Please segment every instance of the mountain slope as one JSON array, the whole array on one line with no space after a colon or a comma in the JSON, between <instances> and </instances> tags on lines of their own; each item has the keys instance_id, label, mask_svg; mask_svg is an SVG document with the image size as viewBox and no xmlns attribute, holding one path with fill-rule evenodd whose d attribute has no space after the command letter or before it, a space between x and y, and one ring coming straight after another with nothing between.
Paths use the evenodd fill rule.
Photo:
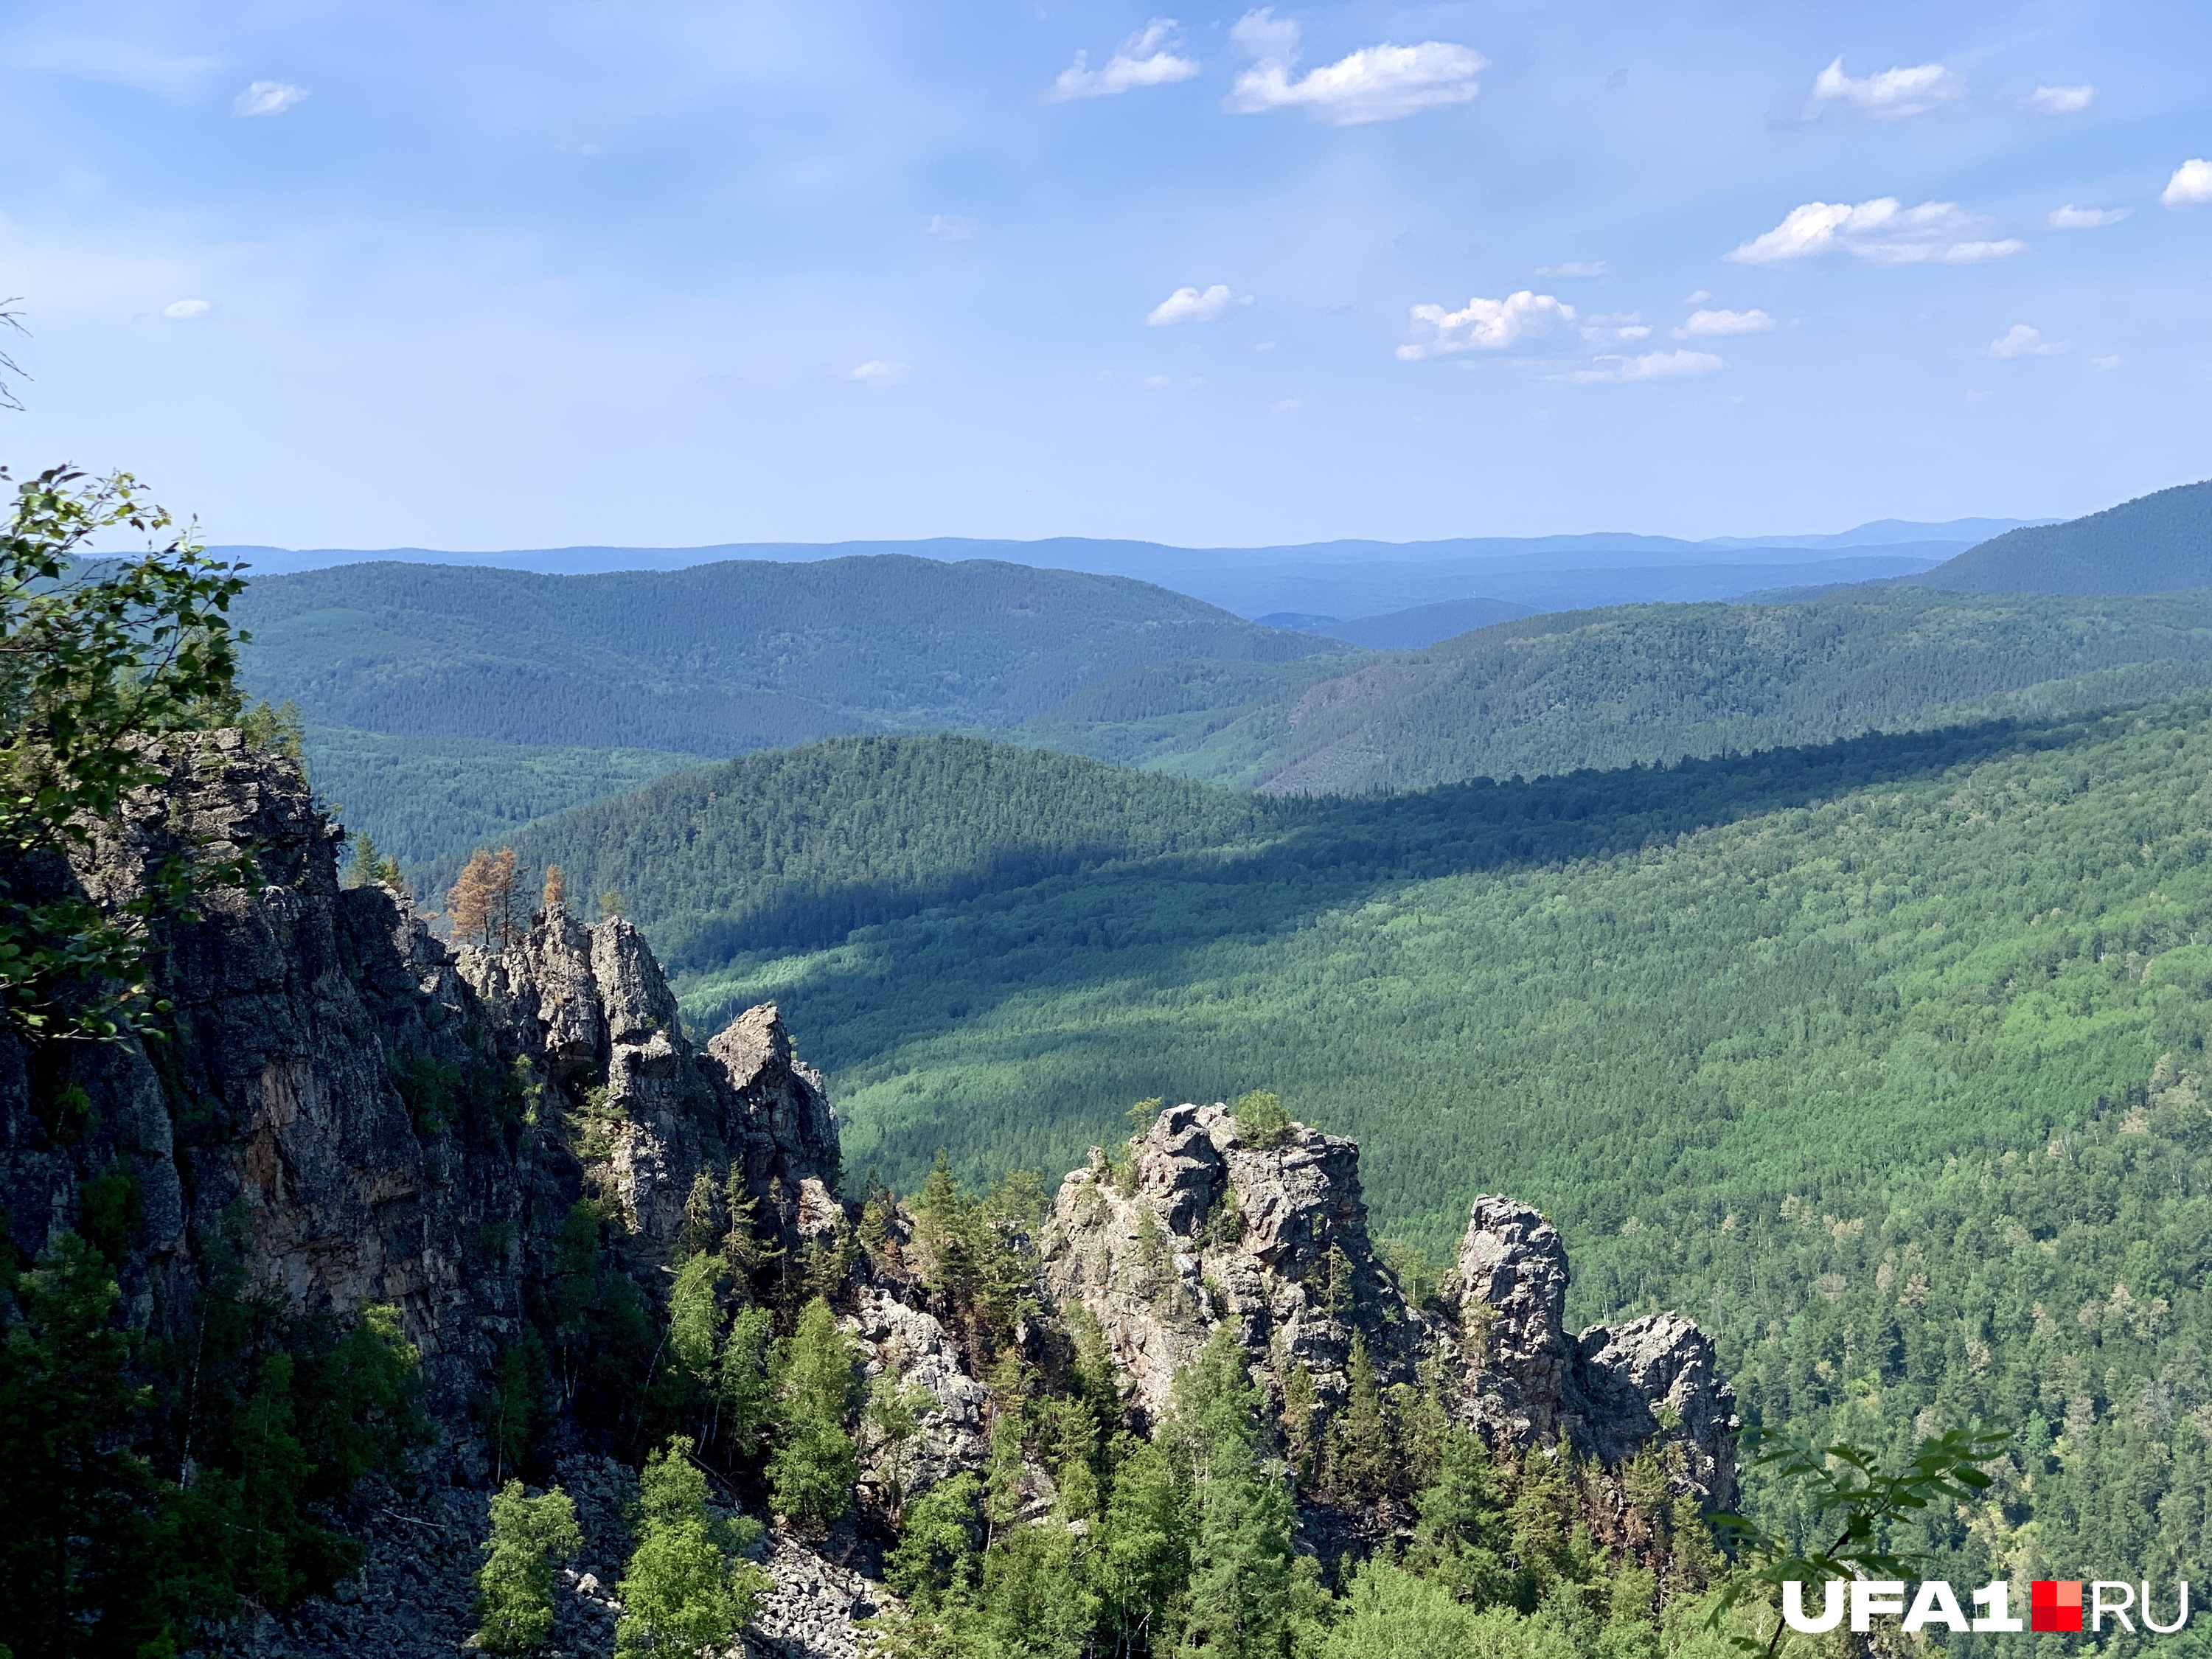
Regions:
<instances>
[{"instance_id":1,"label":"mountain slope","mask_svg":"<svg viewBox=\"0 0 2212 1659\"><path fill-rule=\"evenodd\" d=\"M703 763L699 756L646 750L507 744L476 738L405 737L318 725L305 732L306 757L317 795L333 807L349 830L372 837L380 851L410 866L441 860L481 844L511 838L522 825L586 802L635 790L668 772Z\"/></svg>"},{"instance_id":2,"label":"mountain slope","mask_svg":"<svg viewBox=\"0 0 2212 1659\"><path fill-rule=\"evenodd\" d=\"M245 681L258 696L296 701L312 722L405 735L671 750L719 757L864 727L1008 724L1044 709L1089 680L1133 664L1176 657L1282 662L1344 649L1338 643L1260 629L1203 603L1132 580L975 561L951 565L906 556L793 563L735 562L674 571L557 577L503 570L380 562L256 580L235 610L254 637L245 658Z\"/></svg>"},{"instance_id":3,"label":"mountain slope","mask_svg":"<svg viewBox=\"0 0 2212 1659\"><path fill-rule=\"evenodd\" d=\"M1973 596L1894 588L1848 591L1798 605L1647 606L1559 614L1492 626L1418 653L1372 661L1237 717L1191 750L1152 763L1163 769L1289 793L1418 787L1472 776L1530 775L1739 751L1940 721L2027 689L2158 663L2173 690L2204 684L2212 656L2212 590L2148 599ZM2100 698L2094 685L2058 708L2128 700L2128 690Z\"/></svg>"},{"instance_id":4,"label":"mountain slope","mask_svg":"<svg viewBox=\"0 0 2212 1659\"><path fill-rule=\"evenodd\" d=\"M945 736L848 738L687 770L627 795L580 807L526 830L513 842L529 871L557 863L579 896L615 890L672 968L719 967L739 952L767 946L836 943L856 927L1124 859L1232 846L1270 832L1296 809L1229 790L1109 767L1077 756ZM426 889L441 892L455 872L451 862L426 873Z\"/></svg>"},{"instance_id":5,"label":"mountain slope","mask_svg":"<svg viewBox=\"0 0 2212 1659\"><path fill-rule=\"evenodd\" d=\"M1923 574L1905 579L1912 585L1973 593L2144 594L2212 586L2212 481L2166 489L2069 522L2014 529L1970 549Z\"/></svg>"}]
</instances>

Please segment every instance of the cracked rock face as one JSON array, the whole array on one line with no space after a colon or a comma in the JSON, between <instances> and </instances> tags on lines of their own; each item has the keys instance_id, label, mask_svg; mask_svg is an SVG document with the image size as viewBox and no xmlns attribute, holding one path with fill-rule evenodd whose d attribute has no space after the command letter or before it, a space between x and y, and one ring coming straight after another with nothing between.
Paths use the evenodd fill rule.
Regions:
<instances>
[{"instance_id":1,"label":"cracked rock face","mask_svg":"<svg viewBox=\"0 0 2212 1659\"><path fill-rule=\"evenodd\" d=\"M866 1371L871 1382L887 1375L895 1376L900 1387L925 1390L932 1403L921 1408L915 1438L902 1447L865 1443L864 1480L878 1504L888 1506L894 1492L911 1496L957 1473L981 1470L988 1460L988 1419L991 1389L964 1370L960 1352L938 1318L923 1310L909 1306L872 1284L857 1291L857 1312L841 1322L864 1350Z\"/></svg>"},{"instance_id":2,"label":"cracked rock face","mask_svg":"<svg viewBox=\"0 0 2212 1659\"><path fill-rule=\"evenodd\" d=\"M1657 1437L1681 1451L1683 1480L1703 1498L1723 1507L1735 1497L1735 1437L1740 1425L1733 1389L1719 1372L1712 1344L1693 1323L1676 1314L1659 1314L1569 1336L1563 1320L1570 1272L1565 1246L1553 1225L1533 1206L1486 1195L1474 1200L1459 1255L1458 1289L1466 1346L1465 1390L1471 1414L1493 1442L1522 1445L1564 1437L1580 1450L1611 1465Z\"/></svg>"},{"instance_id":3,"label":"cracked rock face","mask_svg":"<svg viewBox=\"0 0 2212 1659\"><path fill-rule=\"evenodd\" d=\"M1130 1147L1132 1164L1119 1182L1101 1150L1062 1182L1040 1243L1047 1287L1062 1304L1079 1303L1098 1320L1109 1351L1134 1388L1137 1402L1153 1421L1166 1409L1174 1375L1223 1321L1233 1321L1258 1372L1280 1384L1277 1372L1303 1362L1324 1401L1342 1397L1352 1335L1360 1334L1386 1376L1409 1372L1422 1323L1372 1254L1358 1183L1357 1143L1296 1126L1277 1145L1253 1145L1224 1104L1171 1107Z\"/></svg>"}]
</instances>

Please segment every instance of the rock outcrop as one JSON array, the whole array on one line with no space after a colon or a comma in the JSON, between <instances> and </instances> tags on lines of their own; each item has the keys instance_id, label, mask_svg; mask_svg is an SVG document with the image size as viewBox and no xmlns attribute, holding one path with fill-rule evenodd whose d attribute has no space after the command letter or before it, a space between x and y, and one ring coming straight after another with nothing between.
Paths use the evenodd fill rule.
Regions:
<instances>
[{"instance_id":1,"label":"rock outcrop","mask_svg":"<svg viewBox=\"0 0 2212 1659\"><path fill-rule=\"evenodd\" d=\"M988 1462L994 1401L960 1315L913 1271L914 1218L892 1212L880 1257L857 1249L840 1184L839 1129L819 1076L800 1061L773 1005L750 1009L702 1046L684 1032L670 987L639 932L619 918L586 927L555 904L503 950L448 949L397 890L338 885L336 830L317 810L298 769L223 733L177 759L167 791L149 792L78 873L86 890L112 903L148 890L155 865L187 842L250 860L252 880L207 895L196 918L161 922L156 941L170 1040L35 1047L0 1030L0 1220L26 1259L88 1220L90 1184L124 1173L144 1219L118 1272L132 1323L174 1335L220 1261L237 1260L250 1292L343 1322L369 1303L398 1306L444 1437L422 1492L380 1512L434 1540L438 1559L468 1560L489 1474L473 1404L544 1295L563 1221L592 1197L619 1216L617 1264L642 1302L657 1301L679 1255L744 1230L761 1255L827 1285L870 1375L925 1391L914 1437L863 1443L863 1498L876 1517L935 1482ZM1570 1268L1559 1232L1535 1210L1499 1197L1475 1199L1453 1280L1437 1304L1413 1303L1370 1242L1355 1142L1298 1126L1254 1133L1222 1104L1167 1109L1116 1164L1100 1151L1061 1183L1037 1243L1038 1294L1047 1306L1095 1316L1141 1428L1167 1411L1174 1375L1218 1328L1231 1328L1273 1396L1300 1370L1323 1407L1345 1400L1354 1349L1364 1349L1382 1381L1443 1387L1453 1413L1500 1448L1564 1444L1608 1465L1660 1443L1683 1488L1723 1504L1734 1498L1734 1399L1708 1341L1687 1320L1662 1313L1571 1335L1563 1322ZM356 1516L375 1545L364 1585L314 1606L297 1651L450 1652L465 1634L465 1597L409 1594L420 1558ZM779 1584L755 1632L763 1652L847 1656L878 1591L848 1569L780 1537L769 1557ZM565 1446L594 1554L568 1574L559 1638L574 1653L601 1653L611 1632L623 1473ZM1030 1470L1024 1504L1048 1504L1050 1482ZM240 1640L274 1653L266 1629Z\"/></svg>"},{"instance_id":2,"label":"rock outcrop","mask_svg":"<svg viewBox=\"0 0 2212 1659\"><path fill-rule=\"evenodd\" d=\"M1656 1441L1677 1446L1681 1485L1716 1504L1734 1501L1735 1401L1708 1341L1687 1320L1665 1314L1571 1334L1564 1324L1570 1265L1559 1232L1536 1209L1499 1197L1475 1199L1449 1293L1457 1321L1412 1304L1369 1243L1354 1142L1297 1126L1270 1145L1253 1146L1224 1104L1170 1108L1115 1165L1101 1149L1061 1183L1040 1245L1044 1280L1052 1295L1094 1316L1142 1411L1155 1419L1166 1407L1174 1374L1223 1322L1232 1322L1259 1377L1279 1396L1291 1367L1304 1364L1323 1404L1342 1401L1353 1339L1366 1346L1383 1382L1412 1380L1426 1364L1453 1376L1455 1411L1496 1447L1564 1443L1610 1465Z\"/></svg>"},{"instance_id":3,"label":"rock outcrop","mask_svg":"<svg viewBox=\"0 0 2212 1659\"><path fill-rule=\"evenodd\" d=\"M1367 1234L1355 1142L1296 1126L1272 1144L1255 1144L1224 1105L1172 1107L1128 1147L1129 1164L1117 1170L1101 1149L1062 1182L1039 1244L1045 1285L1057 1300L1083 1304L1097 1319L1146 1416L1155 1420L1165 1410L1174 1375L1224 1320L1233 1321L1256 1366L1279 1384L1290 1366L1305 1364L1324 1403L1342 1398L1352 1340L1358 1334L1389 1376L1402 1372L1419 1352L1421 1322L1375 1256Z\"/></svg>"}]
</instances>

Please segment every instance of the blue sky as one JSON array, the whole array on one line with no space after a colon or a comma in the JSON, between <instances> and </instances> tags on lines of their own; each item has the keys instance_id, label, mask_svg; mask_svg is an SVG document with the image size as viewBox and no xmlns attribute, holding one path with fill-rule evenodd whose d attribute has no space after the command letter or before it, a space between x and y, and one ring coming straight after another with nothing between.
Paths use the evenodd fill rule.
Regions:
<instances>
[{"instance_id":1,"label":"blue sky","mask_svg":"<svg viewBox=\"0 0 2212 1659\"><path fill-rule=\"evenodd\" d=\"M1200 544L1624 530L1692 536L1838 529L1871 518L2070 514L2211 472L2205 413L2212 387L2212 10L2180 4L1650 3L1232 6L968 3L153 3L18 0L0 22L0 295L22 295L25 412L0 417L9 465L128 465L224 543L471 547L928 536L1125 536Z\"/></svg>"}]
</instances>

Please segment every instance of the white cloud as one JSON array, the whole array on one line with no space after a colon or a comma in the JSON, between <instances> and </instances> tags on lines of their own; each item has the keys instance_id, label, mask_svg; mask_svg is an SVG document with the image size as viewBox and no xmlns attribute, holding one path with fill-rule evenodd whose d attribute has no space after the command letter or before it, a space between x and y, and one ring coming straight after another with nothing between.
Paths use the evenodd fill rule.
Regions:
<instances>
[{"instance_id":1,"label":"white cloud","mask_svg":"<svg viewBox=\"0 0 2212 1659\"><path fill-rule=\"evenodd\" d=\"M1695 306L1710 300L1712 296L1710 291L1700 289L1686 296L1684 303Z\"/></svg>"},{"instance_id":2,"label":"white cloud","mask_svg":"<svg viewBox=\"0 0 2212 1659\"><path fill-rule=\"evenodd\" d=\"M2212 202L2212 162L2203 159L2191 159L2181 164L2172 175L2160 197L2161 203L2169 208L2199 205Z\"/></svg>"},{"instance_id":3,"label":"white cloud","mask_svg":"<svg viewBox=\"0 0 2212 1659\"><path fill-rule=\"evenodd\" d=\"M933 216L925 229L927 234L945 240L965 240L974 237L979 228L978 221L972 219L940 215Z\"/></svg>"},{"instance_id":4,"label":"white cloud","mask_svg":"<svg viewBox=\"0 0 2212 1659\"><path fill-rule=\"evenodd\" d=\"M1580 331L1586 341L1613 343L1644 339L1650 334L1652 329L1643 322L1639 313L1591 314L1583 319Z\"/></svg>"},{"instance_id":5,"label":"white cloud","mask_svg":"<svg viewBox=\"0 0 2212 1659\"><path fill-rule=\"evenodd\" d=\"M1428 339L1400 346L1395 356L1403 362L1474 349L1504 350L1528 338L1549 333L1554 326L1574 323L1575 309L1553 297L1522 289L1501 300L1471 298L1465 308L1453 313L1437 304L1417 305L1410 309L1413 322L1431 333Z\"/></svg>"},{"instance_id":6,"label":"white cloud","mask_svg":"<svg viewBox=\"0 0 2212 1659\"><path fill-rule=\"evenodd\" d=\"M1103 68L1091 70L1086 53L1079 50L1074 64L1056 78L1051 95L1056 101L1121 94L1137 88L1176 83L1199 76L1201 67L1195 59L1181 55L1175 49L1179 27L1175 20L1155 18L1141 31L1124 40Z\"/></svg>"},{"instance_id":7,"label":"white cloud","mask_svg":"<svg viewBox=\"0 0 2212 1659\"><path fill-rule=\"evenodd\" d=\"M1874 264L1973 264L2008 257L2025 251L2026 244L2015 239L1986 240L1973 235L1990 224L1985 216L1966 213L1954 203L1928 202L1907 210L1892 197L1855 204L1811 202L1793 209L1778 227L1739 246L1726 256L1730 262L1750 264L1784 264L1844 252Z\"/></svg>"},{"instance_id":8,"label":"white cloud","mask_svg":"<svg viewBox=\"0 0 2212 1659\"><path fill-rule=\"evenodd\" d=\"M909 366L899 362L869 360L849 371L847 379L872 386L886 386L897 384L903 380Z\"/></svg>"},{"instance_id":9,"label":"white cloud","mask_svg":"<svg viewBox=\"0 0 2212 1659\"><path fill-rule=\"evenodd\" d=\"M1149 313L1144 319L1148 326L1167 326L1188 322L1209 323L1221 320L1233 303L1251 303L1251 295L1238 301L1226 284L1214 284L1202 290L1194 286L1178 289Z\"/></svg>"},{"instance_id":10,"label":"white cloud","mask_svg":"<svg viewBox=\"0 0 2212 1659\"><path fill-rule=\"evenodd\" d=\"M1163 374L1155 374L1146 377L1143 384L1148 388L1155 390L1165 388L1170 383L1168 378Z\"/></svg>"},{"instance_id":11,"label":"white cloud","mask_svg":"<svg viewBox=\"0 0 2212 1659\"><path fill-rule=\"evenodd\" d=\"M173 301L163 307L161 314L165 318L174 320L193 320L207 315L213 309L212 303L203 299L187 298Z\"/></svg>"},{"instance_id":12,"label":"white cloud","mask_svg":"<svg viewBox=\"0 0 2212 1659\"><path fill-rule=\"evenodd\" d=\"M1709 353L1685 349L1671 351L1656 351L1636 356L1597 359L1607 367L1578 370L1566 377L1577 383L1623 383L1644 380L1698 377L1725 368L1724 359Z\"/></svg>"},{"instance_id":13,"label":"white cloud","mask_svg":"<svg viewBox=\"0 0 2212 1659\"><path fill-rule=\"evenodd\" d=\"M1881 118L1899 118L1922 113L1965 95L1964 80L1941 64L1893 68L1861 79L1845 75L1840 55L1817 76L1811 97L1814 108L1834 100L1843 100Z\"/></svg>"},{"instance_id":14,"label":"white cloud","mask_svg":"<svg viewBox=\"0 0 2212 1659\"><path fill-rule=\"evenodd\" d=\"M2038 86L2027 99L2029 106L2040 112L2051 115L2063 115L2077 113L2089 107L2097 97L2097 88L2089 84L2068 86Z\"/></svg>"},{"instance_id":15,"label":"white cloud","mask_svg":"<svg viewBox=\"0 0 2212 1659\"><path fill-rule=\"evenodd\" d=\"M234 114L241 117L263 117L280 114L294 107L308 95L307 89L288 82L269 80L256 80L239 94L234 102Z\"/></svg>"},{"instance_id":16,"label":"white cloud","mask_svg":"<svg viewBox=\"0 0 2212 1659\"><path fill-rule=\"evenodd\" d=\"M1715 337L1765 332L1775 327L1774 319L1759 308L1747 310L1701 309L1692 313L1680 327L1671 331L1675 338Z\"/></svg>"},{"instance_id":17,"label":"white cloud","mask_svg":"<svg viewBox=\"0 0 2212 1659\"><path fill-rule=\"evenodd\" d=\"M1992 341L1989 348L1990 355L1998 359L2061 355L2069 349L2068 343L2045 341L2038 329L2024 324L2015 324L2002 336Z\"/></svg>"},{"instance_id":18,"label":"white cloud","mask_svg":"<svg viewBox=\"0 0 2212 1659\"><path fill-rule=\"evenodd\" d=\"M2069 204L2053 210L2048 215L2046 222L2053 229L2081 229L2106 227L2118 222L2128 216L2129 210L2123 209L2104 210L2084 209Z\"/></svg>"},{"instance_id":19,"label":"white cloud","mask_svg":"<svg viewBox=\"0 0 2212 1659\"><path fill-rule=\"evenodd\" d=\"M1536 268L1534 274L1540 277L1595 278L1604 276L1609 268L1607 260L1592 261L1573 261Z\"/></svg>"},{"instance_id":20,"label":"white cloud","mask_svg":"<svg viewBox=\"0 0 2212 1659\"><path fill-rule=\"evenodd\" d=\"M1256 113L1286 108L1304 108L1315 118L1340 126L1401 118L1423 110L1468 103L1479 95L1478 73L1487 64L1482 55L1462 45L1431 41L1404 46L1387 43L1355 51L1339 61L1293 78L1299 35L1296 22L1274 18L1270 8L1248 12L1232 31L1232 40L1257 61L1237 77L1226 106L1236 113Z\"/></svg>"},{"instance_id":21,"label":"white cloud","mask_svg":"<svg viewBox=\"0 0 2212 1659\"><path fill-rule=\"evenodd\" d=\"M2124 360L2119 356L2105 356L2087 359L2088 368L2100 372L2109 371L2119 366Z\"/></svg>"}]
</instances>

